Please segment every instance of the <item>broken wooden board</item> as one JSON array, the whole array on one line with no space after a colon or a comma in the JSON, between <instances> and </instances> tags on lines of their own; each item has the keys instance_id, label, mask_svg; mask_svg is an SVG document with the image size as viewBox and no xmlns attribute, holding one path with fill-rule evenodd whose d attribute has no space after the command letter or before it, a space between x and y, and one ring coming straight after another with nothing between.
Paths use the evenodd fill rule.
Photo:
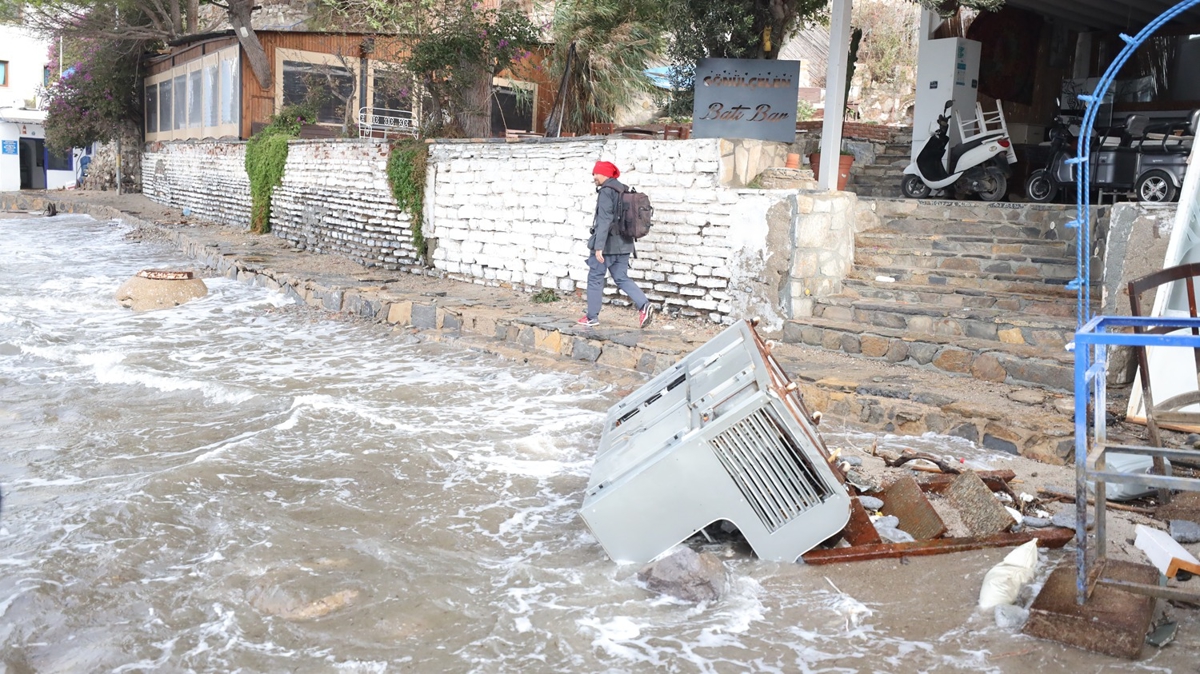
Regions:
<instances>
[{"instance_id":1,"label":"broken wooden board","mask_svg":"<svg viewBox=\"0 0 1200 674\"><path fill-rule=\"evenodd\" d=\"M843 539L852 546L879 544L883 542L875 528L868 514L858 498L852 498L850 519L842 533Z\"/></svg>"},{"instance_id":2,"label":"broken wooden board","mask_svg":"<svg viewBox=\"0 0 1200 674\"><path fill-rule=\"evenodd\" d=\"M1007 491L1009 482L1016 478L1015 472L1008 470L995 470L991 471L974 471L992 491ZM922 476L918 483L924 491L932 493L943 493L959 475L953 474L932 474Z\"/></svg>"},{"instance_id":3,"label":"broken wooden board","mask_svg":"<svg viewBox=\"0 0 1200 674\"><path fill-rule=\"evenodd\" d=\"M1077 604L1076 569L1072 561L1065 560L1050 575L1031 607L1029 618L1022 630L1025 634L1116 657L1135 659L1139 656L1153 617L1155 601L1153 597L1142 596L1097 583L1086 603L1081 606ZM1158 572L1154 567L1115 560L1107 560L1101 578L1133 583L1157 584Z\"/></svg>"},{"instance_id":4,"label":"broken wooden board","mask_svg":"<svg viewBox=\"0 0 1200 674\"><path fill-rule=\"evenodd\" d=\"M880 496L884 502L883 515L895 515L899 521L898 528L908 533L918 540L926 540L938 538L947 531L947 527L927 499L914 478L910 476L904 476L891 483Z\"/></svg>"},{"instance_id":5,"label":"broken wooden board","mask_svg":"<svg viewBox=\"0 0 1200 674\"><path fill-rule=\"evenodd\" d=\"M1050 549L1061 548L1074 537L1074 530L1063 528L1049 528L983 537L965 537L922 540L905 543L893 543L812 550L800 557L805 563L815 565L878 559L936 555L990 548L1016 546L1038 538L1039 547Z\"/></svg>"},{"instance_id":6,"label":"broken wooden board","mask_svg":"<svg viewBox=\"0 0 1200 674\"><path fill-rule=\"evenodd\" d=\"M944 493L950 503L958 512L960 519L972 537L988 536L1005 532L1011 529L1016 522L1012 516L996 498L980 477L973 471L965 471L956 478Z\"/></svg>"}]
</instances>

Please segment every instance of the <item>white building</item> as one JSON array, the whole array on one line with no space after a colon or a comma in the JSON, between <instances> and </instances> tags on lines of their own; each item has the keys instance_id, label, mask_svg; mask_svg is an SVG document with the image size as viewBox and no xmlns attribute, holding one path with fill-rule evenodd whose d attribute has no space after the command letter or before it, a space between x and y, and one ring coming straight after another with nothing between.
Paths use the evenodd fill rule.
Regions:
<instances>
[{"instance_id":1,"label":"white building","mask_svg":"<svg viewBox=\"0 0 1200 674\"><path fill-rule=\"evenodd\" d=\"M49 42L33 35L20 25L0 25L0 191L15 191L21 189L56 189L77 184L78 151L59 154L48 152L44 143L45 134L44 125L46 114L41 108L39 95L52 76L57 77L57 69L52 74L47 65Z\"/></svg>"}]
</instances>

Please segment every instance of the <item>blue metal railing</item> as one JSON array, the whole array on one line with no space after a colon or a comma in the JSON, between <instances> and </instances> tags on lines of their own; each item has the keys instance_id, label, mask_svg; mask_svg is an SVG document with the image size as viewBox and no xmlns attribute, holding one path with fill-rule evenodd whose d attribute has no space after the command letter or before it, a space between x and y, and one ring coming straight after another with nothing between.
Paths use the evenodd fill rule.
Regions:
<instances>
[{"instance_id":1,"label":"blue metal railing","mask_svg":"<svg viewBox=\"0 0 1200 674\"><path fill-rule=\"evenodd\" d=\"M1078 96L1087 105L1079 136L1076 157L1067 161L1078 166L1077 195L1077 212L1075 220L1067 223L1067 227L1076 229L1077 247L1077 275L1067 286L1077 291L1077 329L1092 319L1090 290L1091 268L1091 226L1089 158L1092 133L1097 112L1116 76L1136 49L1165 24L1187 9L1200 4L1200 0L1183 0L1148 24L1134 36L1120 34L1125 46L1100 79L1093 93Z\"/></svg>"}]
</instances>

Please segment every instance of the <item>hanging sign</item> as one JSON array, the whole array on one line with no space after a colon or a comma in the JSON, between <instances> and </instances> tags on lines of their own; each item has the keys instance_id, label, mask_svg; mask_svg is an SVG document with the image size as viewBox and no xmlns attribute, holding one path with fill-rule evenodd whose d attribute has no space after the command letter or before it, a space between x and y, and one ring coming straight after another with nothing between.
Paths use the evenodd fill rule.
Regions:
<instances>
[{"instance_id":1,"label":"hanging sign","mask_svg":"<svg viewBox=\"0 0 1200 674\"><path fill-rule=\"evenodd\" d=\"M794 142L800 61L749 59L700 59L695 70L694 84L693 137L770 140L790 143Z\"/></svg>"},{"instance_id":2,"label":"hanging sign","mask_svg":"<svg viewBox=\"0 0 1200 674\"><path fill-rule=\"evenodd\" d=\"M18 141L12 140L4 140L0 142L0 149L4 155L15 155L19 154Z\"/></svg>"}]
</instances>

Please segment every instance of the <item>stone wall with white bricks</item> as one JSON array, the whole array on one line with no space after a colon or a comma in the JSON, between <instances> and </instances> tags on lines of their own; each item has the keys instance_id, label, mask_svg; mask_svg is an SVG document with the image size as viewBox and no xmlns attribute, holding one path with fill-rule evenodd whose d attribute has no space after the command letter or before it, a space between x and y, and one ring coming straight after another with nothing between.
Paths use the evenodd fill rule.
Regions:
<instances>
[{"instance_id":1,"label":"stone wall with white bricks","mask_svg":"<svg viewBox=\"0 0 1200 674\"><path fill-rule=\"evenodd\" d=\"M159 142L147 144L142 159L142 182L144 195L159 203L188 210L197 217L229 225L246 227L250 218L251 203L248 177L244 168L246 143L233 141L186 141L165 143Z\"/></svg>"},{"instance_id":2,"label":"stone wall with white bricks","mask_svg":"<svg viewBox=\"0 0 1200 674\"><path fill-rule=\"evenodd\" d=\"M382 141L349 142L322 140L298 140L290 143L283 179L272 195L271 232L302 250L344 256L368 267L379 267L393 270L414 268L424 263L414 244L410 217L398 207L391 193L386 174L390 146Z\"/></svg>"},{"instance_id":3,"label":"stone wall with white bricks","mask_svg":"<svg viewBox=\"0 0 1200 674\"><path fill-rule=\"evenodd\" d=\"M805 299L837 291L853 259L854 196L789 190L757 190L722 186L725 147L718 139L654 140L583 138L517 142L441 141L431 144L426 189L424 234L429 244L428 263L451 278L482 284L577 292L586 287L586 249L596 198L590 170L596 160L612 161L622 170L621 181L649 194L655 207L654 228L639 244L629 274L664 311L724 322L745 316L760 316L771 327L805 310ZM367 265L417 269L407 215L397 209L386 181L387 146L374 140L293 141L283 181L272 199L272 232L301 248L346 256ZM148 147L145 176L151 198L221 222L245 226L249 219L249 199L242 162L243 143L166 143ZM606 299L617 304L629 304L609 283Z\"/></svg>"}]
</instances>

